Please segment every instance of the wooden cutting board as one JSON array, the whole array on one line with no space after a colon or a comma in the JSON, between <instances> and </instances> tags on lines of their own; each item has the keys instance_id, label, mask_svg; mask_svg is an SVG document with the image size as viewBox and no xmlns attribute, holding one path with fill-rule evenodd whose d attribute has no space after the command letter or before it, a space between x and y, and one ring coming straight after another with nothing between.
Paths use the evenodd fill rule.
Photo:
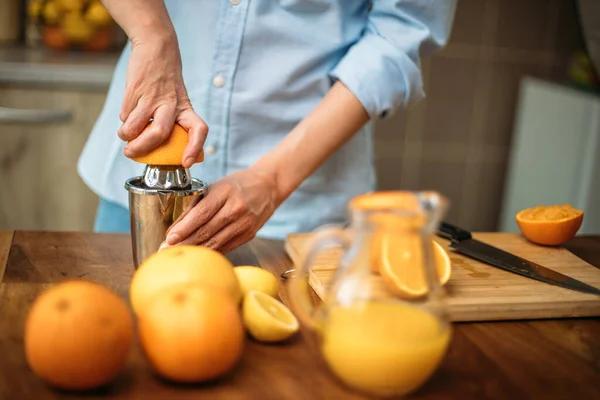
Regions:
<instances>
[{"instance_id":1,"label":"wooden cutting board","mask_svg":"<svg viewBox=\"0 0 600 400\"><path fill-rule=\"evenodd\" d=\"M508 272L474 260L448 250L452 264L452 275L445 287L450 318L454 321L510 320L600 316L600 296L590 295L558 287ZM520 234L508 233L474 233L472 237L521 257L540 264L591 285L600 288L600 269L586 262L564 248L553 248L534 245L526 241ZM323 299L336 268L341 252L337 247L322 252L316 259L309 277L309 283L319 297ZM310 237L310 233L288 235L284 248L296 266L299 263L303 247ZM450 241L437 237L434 239L447 248ZM375 285L383 285L382 278L374 275Z\"/></svg>"}]
</instances>

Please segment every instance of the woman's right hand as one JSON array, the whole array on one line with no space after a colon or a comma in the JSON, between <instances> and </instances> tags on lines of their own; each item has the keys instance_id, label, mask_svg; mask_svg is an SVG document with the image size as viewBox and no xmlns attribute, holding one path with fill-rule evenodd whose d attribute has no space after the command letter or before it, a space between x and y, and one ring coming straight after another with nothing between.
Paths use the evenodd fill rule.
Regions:
<instances>
[{"instance_id":1,"label":"woman's right hand","mask_svg":"<svg viewBox=\"0 0 600 400\"><path fill-rule=\"evenodd\" d=\"M175 121L189 132L189 142L183 154L182 166L189 168L194 162L202 149L208 133L208 126L193 109L183 82L181 58L175 32L164 32L141 39L132 39L132 48L127 70L125 94L120 114L120 118L123 123L117 134L123 140L129 142L124 149L124 154L130 158L143 155L155 148L168 137ZM141 134L150 119L154 119L150 128Z\"/></svg>"}]
</instances>

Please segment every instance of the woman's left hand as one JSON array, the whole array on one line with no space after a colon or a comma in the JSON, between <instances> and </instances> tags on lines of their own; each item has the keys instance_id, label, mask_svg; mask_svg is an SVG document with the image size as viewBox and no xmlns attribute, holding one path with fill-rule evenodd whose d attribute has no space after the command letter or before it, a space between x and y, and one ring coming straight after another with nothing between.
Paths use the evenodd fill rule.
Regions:
<instances>
[{"instance_id":1,"label":"woman's left hand","mask_svg":"<svg viewBox=\"0 0 600 400\"><path fill-rule=\"evenodd\" d=\"M252 167L229 175L209 186L207 195L169 228L165 242L161 245L161 249L179 244L186 244L203 245L223 253L227 253L253 239L258 231L271 216L282 201L280 197L274 176Z\"/></svg>"}]
</instances>

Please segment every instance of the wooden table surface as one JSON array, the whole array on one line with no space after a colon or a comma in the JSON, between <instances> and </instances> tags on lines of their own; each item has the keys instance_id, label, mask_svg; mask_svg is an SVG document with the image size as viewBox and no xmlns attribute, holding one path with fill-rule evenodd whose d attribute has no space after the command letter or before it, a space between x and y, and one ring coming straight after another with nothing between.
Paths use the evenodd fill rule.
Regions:
<instances>
[{"instance_id":1,"label":"wooden table surface","mask_svg":"<svg viewBox=\"0 0 600 400\"><path fill-rule=\"evenodd\" d=\"M565 319L541 321L468 323L456 324L450 349L442 365L429 382L410 398L440 399L600 399L600 319ZM22 342L23 326L27 311L37 295L50 285L67 277L87 278L108 285L126 298L133 271L129 235L16 231L0 233L0 376L0 399L40 399L73 398L77 396L52 390L31 373L25 361ZM136 344L122 376L107 390L86 395L85 398L146 399L192 398L197 399L357 399L364 398L338 384L322 362L314 346L314 337L305 330L284 345L263 345L248 339L242 362L233 372L215 384L191 386L179 386L164 382L153 374ZM258 239L228 255L235 265L251 264L259 265L277 274L291 266L281 243ZM600 267L600 237L578 237L566 245L570 250L593 265ZM280 293L282 300L287 303L285 283Z\"/></svg>"}]
</instances>

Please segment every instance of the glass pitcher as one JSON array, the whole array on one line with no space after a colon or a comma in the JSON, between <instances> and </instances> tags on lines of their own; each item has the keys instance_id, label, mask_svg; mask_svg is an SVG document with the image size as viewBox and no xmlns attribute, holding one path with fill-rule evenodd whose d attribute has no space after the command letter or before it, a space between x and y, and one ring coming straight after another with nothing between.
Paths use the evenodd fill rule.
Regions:
<instances>
[{"instance_id":1,"label":"glass pitcher","mask_svg":"<svg viewBox=\"0 0 600 400\"><path fill-rule=\"evenodd\" d=\"M352 198L348 206L350 219L348 228L327 226L317 229L304 250L302 262L297 265L289 287L291 306L301 322L317 334L319 347L322 357L333 373L345 385L361 392L381 396L399 396L413 392L423 385L437 369L445 355L451 338L451 325L445 310L443 284L448 280L450 272L450 260L444 249L433 240L433 235L447 209L447 199L435 192L413 192L393 191L369 193ZM321 305L313 308L308 293L308 277L315 259L322 251L332 247L341 247L342 254Z\"/></svg>"}]
</instances>

